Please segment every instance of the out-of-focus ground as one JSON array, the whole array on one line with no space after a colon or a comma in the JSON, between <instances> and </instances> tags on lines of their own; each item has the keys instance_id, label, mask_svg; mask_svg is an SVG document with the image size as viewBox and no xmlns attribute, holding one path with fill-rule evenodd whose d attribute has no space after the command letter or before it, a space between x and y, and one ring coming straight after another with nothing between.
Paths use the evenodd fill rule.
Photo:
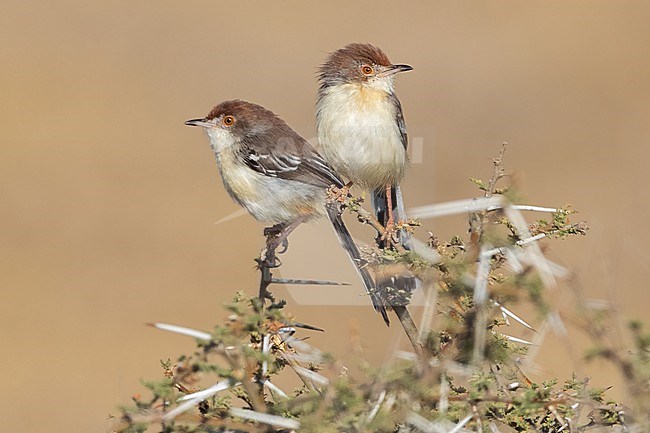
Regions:
<instances>
[{"instance_id":1,"label":"out-of-focus ground","mask_svg":"<svg viewBox=\"0 0 650 433\"><path fill-rule=\"evenodd\" d=\"M329 2L325 3L271 2L242 4L218 1L56 2L8 0L0 17L0 141L0 338L2 342L0 416L3 432L106 431L111 424L105 419L142 388L138 379L160 377L159 358L175 357L193 346L189 339L144 327L145 322L161 321L208 329L225 315L221 306L237 290L255 291L258 276L252 260L262 246L261 225L244 216L218 225L214 223L238 209L223 189L205 135L182 122L206 114L213 105L225 99L242 98L268 106L306 137L314 137L315 69L330 52L352 41L370 41L384 48L394 62L413 64L414 70L398 77L397 86L413 143L421 147L403 187L409 207L478 195L468 177L488 178L501 141L510 142L505 166L515 172L526 203L555 207L569 201L593 227L587 238L546 243L551 258L574 271L585 296L612 301L626 317L647 318L650 296L647 285L650 257L648 171L650 160L650 4L644 1L502 2ZM297 317L328 330L309 341L344 358L348 355L350 329L356 329L367 349L364 355L379 365L385 358L399 329L387 329L367 304L352 269L325 222L297 230L285 260L284 276L338 279L356 282L353 288L291 288L275 288ZM537 378L589 374L599 386L613 385L612 397L627 398L619 377L605 364L578 362L587 342L571 327L571 351L559 337L549 336L539 350ZM443 237L466 230L465 216L424 222ZM549 294L569 318L573 296L564 282ZM330 268L315 267L324 260Z\"/></svg>"}]
</instances>

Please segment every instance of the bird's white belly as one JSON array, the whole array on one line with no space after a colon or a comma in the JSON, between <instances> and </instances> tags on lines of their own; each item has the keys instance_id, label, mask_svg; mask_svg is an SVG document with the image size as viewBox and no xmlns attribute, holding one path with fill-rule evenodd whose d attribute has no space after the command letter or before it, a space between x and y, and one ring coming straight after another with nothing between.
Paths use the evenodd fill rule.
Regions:
<instances>
[{"instance_id":1,"label":"bird's white belly","mask_svg":"<svg viewBox=\"0 0 650 433\"><path fill-rule=\"evenodd\" d=\"M355 183L367 188L376 189L391 183L398 183L403 177L407 162L406 152L401 140L401 136L396 118L396 108L387 98L376 95L360 97L352 93L340 91L329 94L322 98L319 104L318 129L320 151L333 168L342 175Z\"/></svg>"},{"instance_id":2,"label":"bird's white belly","mask_svg":"<svg viewBox=\"0 0 650 433\"><path fill-rule=\"evenodd\" d=\"M280 179L266 176L251 169L245 165L233 162L234 155L223 152L217 155L217 160L225 188L231 197L246 209L254 217L260 221L274 224L293 221L299 216L303 216L307 220L324 215L325 191L321 188L295 181Z\"/></svg>"},{"instance_id":3,"label":"bird's white belly","mask_svg":"<svg viewBox=\"0 0 650 433\"><path fill-rule=\"evenodd\" d=\"M300 182L275 178L256 172L240 160L241 155L236 154L240 144L233 140L232 135L224 133L219 127L208 130L212 148L215 154L218 166L225 188L233 200L240 204L257 220L275 224L285 222L290 222L301 216L308 220L325 215L325 202L326 198L324 188L318 187Z\"/></svg>"}]
</instances>

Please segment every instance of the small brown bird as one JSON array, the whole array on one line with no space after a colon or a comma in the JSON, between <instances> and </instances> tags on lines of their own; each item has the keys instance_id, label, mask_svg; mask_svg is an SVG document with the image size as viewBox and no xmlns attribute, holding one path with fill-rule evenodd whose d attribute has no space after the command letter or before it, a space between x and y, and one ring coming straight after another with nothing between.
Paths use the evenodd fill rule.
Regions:
<instances>
[{"instance_id":1,"label":"small brown bird","mask_svg":"<svg viewBox=\"0 0 650 433\"><path fill-rule=\"evenodd\" d=\"M379 220L391 235L394 225L394 214L400 207L400 217L405 218L399 185L404 176L408 162L407 152L407 135L401 104L394 91L394 78L397 73L413 70L412 66L401 64L392 64L385 53L380 49L370 44L352 43L332 53L320 69L316 119L320 151L329 164L340 174L353 183L373 191L373 207Z\"/></svg>"},{"instance_id":2,"label":"small brown bird","mask_svg":"<svg viewBox=\"0 0 650 433\"><path fill-rule=\"evenodd\" d=\"M217 105L205 118L188 120L185 125L204 127L210 140L225 187L230 196L260 222L287 225L302 222L325 215L325 191L330 185L341 186L340 178L308 142L272 112L258 105L239 100L231 100Z\"/></svg>"},{"instance_id":3,"label":"small brown bird","mask_svg":"<svg viewBox=\"0 0 650 433\"><path fill-rule=\"evenodd\" d=\"M367 270L361 268L360 254L341 218L338 207L334 204L326 206L326 191L331 186L343 188L343 182L333 169L316 151L313 147L281 119L272 112L258 105L240 100L231 100L219 104L204 118L188 120L185 125L203 127L208 135L224 185L231 198L242 206L259 221L275 224L279 234L276 239L278 246L300 223L324 216L328 216L342 245L352 260L377 311L388 321L386 309L381 300L374 292L374 283Z\"/></svg>"}]
</instances>

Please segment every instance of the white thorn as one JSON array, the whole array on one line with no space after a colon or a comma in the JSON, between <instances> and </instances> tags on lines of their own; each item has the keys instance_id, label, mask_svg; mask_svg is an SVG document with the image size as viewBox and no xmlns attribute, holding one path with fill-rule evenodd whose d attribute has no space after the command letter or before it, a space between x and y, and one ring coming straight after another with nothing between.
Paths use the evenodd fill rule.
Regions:
<instances>
[{"instance_id":1,"label":"white thorn","mask_svg":"<svg viewBox=\"0 0 650 433\"><path fill-rule=\"evenodd\" d=\"M233 407L229 409L231 416L249 420L258 422L278 427L296 430L300 427L300 423L296 420L249 410L242 409Z\"/></svg>"},{"instance_id":2,"label":"white thorn","mask_svg":"<svg viewBox=\"0 0 650 433\"><path fill-rule=\"evenodd\" d=\"M274 384L270 382L271 381L267 379L262 382L264 386L266 386L270 390L276 393L280 396L285 399L289 398L286 393Z\"/></svg>"},{"instance_id":3,"label":"white thorn","mask_svg":"<svg viewBox=\"0 0 650 433\"><path fill-rule=\"evenodd\" d=\"M202 340L206 341L210 341L212 337L209 333L181 326L162 323L151 323L150 325L158 329L176 333L193 337Z\"/></svg>"}]
</instances>

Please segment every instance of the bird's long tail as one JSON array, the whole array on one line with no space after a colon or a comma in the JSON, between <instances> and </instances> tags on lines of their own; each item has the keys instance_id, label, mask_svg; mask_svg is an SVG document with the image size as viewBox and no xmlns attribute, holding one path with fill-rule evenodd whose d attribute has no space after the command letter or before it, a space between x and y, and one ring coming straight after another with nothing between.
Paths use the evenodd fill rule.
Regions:
<instances>
[{"instance_id":1,"label":"bird's long tail","mask_svg":"<svg viewBox=\"0 0 650 433\"><path fill-rule=\"evenodd\" d=\"M365 290L369 295L375 310L382 315L383 319L388 326L390 323L385 304L377 292L375 283L367 268L364 267L360 252L355 243L350 233L344 223L341 216L341 204L337 202L331 202L326 205L328 216L341 245L345 250L362 280Z\"/></svg>"},{"instance_id":2,"label":"bird's long tail","mask_svg":"<svg viewBox=\"0 0 650 433\"><path fill-rule=\"evenodd\" d=\"M373 191L372 195L371 204L377 219L382 226L386 227L389 221L388 205L392 206L393 219L395 223L406 219L406 213L400 186L394 185L390 188L391 196L391 201L388 200L385 187ZM379 293L397 289L411 293L418 287L419 283L416 277L412 275L389 275L383 276L376 281L376 286ZM412 250L413 246L411 236L406 230L400 230L398 234L399 243L407 250ZM391 297L388 303L394 309L398 307L405 308L404 301L401 297ZM390 246L390 240L383 238L379 233L375 241L381 250Z\"/></svg>"}]
</instances>

